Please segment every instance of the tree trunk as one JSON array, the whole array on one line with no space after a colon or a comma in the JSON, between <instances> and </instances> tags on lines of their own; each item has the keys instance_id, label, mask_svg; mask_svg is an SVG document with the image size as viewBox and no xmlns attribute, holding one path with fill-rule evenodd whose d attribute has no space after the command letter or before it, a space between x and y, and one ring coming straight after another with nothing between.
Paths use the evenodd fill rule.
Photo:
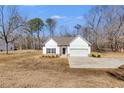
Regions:
<instances>
[{"instance_id":1,"label":"tree trunk","mask_svg":"<svg viewBox=\"0 0 124 93\"><path fill-rule=\"evenodd\" d=\"M31 44L30 49L34 49L34 37L32 31L30 34L30 39L31 43L30 41Z\"/></svg>"},{"instance_id":2,"label":"tree trunk","mask_svg":"<svg viewBox=\"0 0 124 93\"><path fill-rule=\"evenodd\" d=\"M40 32L39 30L37 34L38 42L38 49L40 49L40 35L39 37Z\"/></svg>"},{"instance_id":3,"label":"tree trunk","mask_svg":"<svg viewBox=\"0 0 124 93\"><path fill-rule=\"evenodd\" d=\"M6 54L8 54L8 42L6 42Z\"/></svg>"},{"instance_id":4,"label":"tree trunk","mask_svg":"<svg viewBox=\"0 0 124 93\"><path fill-rule=\"evenodd\" d=\"M111 47L112 53L114 51L113 46L111 43Z\"/></svg>"},{"instance_id":5,"label":"tree trunk","mask_svg":"<svg viewBox=\"0 0 124 93\"><path fill-rule=\"evenodd\" d=\"M96 41L96 49L99 53L100 50L98 40L98 36L97 34Z\"/></svg>"}]
</instances>

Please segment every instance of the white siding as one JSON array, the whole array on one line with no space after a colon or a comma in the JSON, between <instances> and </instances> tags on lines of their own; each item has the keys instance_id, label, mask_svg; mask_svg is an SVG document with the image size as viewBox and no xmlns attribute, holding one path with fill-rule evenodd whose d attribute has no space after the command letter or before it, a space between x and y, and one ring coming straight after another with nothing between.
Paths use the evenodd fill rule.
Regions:
<instances>
[{"instance_id":1,"label":"white siding","mask_svg":"<svg viewBox=\"0 0 124 93\"><path fill-rule=\"evenodd\" d=\"M70 47L67 47L67 54L70 55Z\"/></svg>"},{"instance_id":2,"label":"white siding","mask_svg":"<svg viewBox=\"0 0 124 93\"><path fill-rule=\"evenodd\" d=\"M43 47L43 54L46 54L46 47Z\"/></svg>"},{"instance_id":3,"label":"white siding","mask_svg":"<svg viewBox=\"0 0 124 93\"><path fill-rule=\"evenodd\" d=\"M56 48L56 54L60 54L60 48L58 47L56 42L52 39L50 39L45 45L43 48L43 54L46 54L46 49L49 48Z\"/></svg>"},{"instance_id":4,"label":"white siding","mask_svg":"<svg viewBox=\"0 0 124 93\"><path fill-rule=\"evenodd\" d=\"M92 53L91 52L91 47L89 45L88 50L88 54Z\"/></svg>"},{"instance_id":5,"label":"white siding","mask_svg":"<svg viewBox=\"0 0 124 93\"><path fill-rule=\"evenodd\" d=\"M84 40L79 36L80 37L77 37L71 42L69 47L68 48L68 54L70 54L70 56L88 56L88 53L89 55L91 51L90 47L86 41Z\"/></svg>"},{"instance_id":6,"label":"white siding","mask_svg":"<svg viewBox=\"0 0 124 93\"><path fill-rule=\"evenodd\" d=\"M88 43L81 38L82 37L78 37L70 43L70 47L77 48L87 48L88 47Z\"/></svg>"},{"instance_id":7,"label":"white siding","mask_svg":"<svg viewBox=\"0 0 124 93\"><path fill-rule=\"evenodd\" d=\"M87 57L88 55L88 49L80 48L70 48L70 56L83 56Z\"/></svg>"}]
</instances>

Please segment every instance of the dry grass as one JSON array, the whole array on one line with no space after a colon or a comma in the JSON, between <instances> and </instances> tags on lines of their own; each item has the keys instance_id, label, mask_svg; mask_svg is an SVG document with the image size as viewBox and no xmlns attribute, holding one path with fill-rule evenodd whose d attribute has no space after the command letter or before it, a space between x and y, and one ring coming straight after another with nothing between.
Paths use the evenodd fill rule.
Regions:
<instances>
[{"instance_id":1,"label":"dry grass","mask_svg":"<svg viewBox=\"0 0 124 93\"><path fill-rule=\"evenodd\" d=\"M12 53L9 55L0 54L0 87L124 87L124 82L123 82L112 77L108 74L106 72L110 70L108 69L70 69L68 64L68 60L65 58L43 58L41 54L41 51L24 51L22 52L18 52Z\"/></svg>"},{"instance_id":2,"label":"dry grass","mask_svg":"<svg viewBox=\"0 0 124 93\"><path fill-rule=\"evenodd\" d=\"M102 56L100 57L107 58L124 58L124 52L103 52L103 53L91 52L94 54L100 54Z\"/></svg>"},{"instance_id":3,"label":"dry grass","mask_svg":"<svg viewBox=\"0 0 124 93\"><path fill-rule=\"evenodd\" d=\"M119 68L110 70L111 71L108 71L109 74L115 78L120 80L124 81L124 65L121 65Z\"/></svg>"},{"instance_id":4,"label":"dry grass","mask_svg":"<svg viewBox=\"0 0 124 93\"><path fill-rule=\"evenodd\" d=\"M124 52L109 52L107 53L102 53L102 54L103 57L114 58L112 57L117 58L124 58Z\"/></svg>"}]
</instances>

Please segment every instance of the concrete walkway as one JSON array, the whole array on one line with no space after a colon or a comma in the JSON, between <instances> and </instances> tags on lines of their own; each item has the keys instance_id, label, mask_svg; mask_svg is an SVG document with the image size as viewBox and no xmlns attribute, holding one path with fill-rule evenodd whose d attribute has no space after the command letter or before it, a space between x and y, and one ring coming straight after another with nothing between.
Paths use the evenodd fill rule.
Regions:
<instances>
[{"instance_id":1,"label":"concrete walkway","mask_svg":"<svg viewBox=\"0 0 124 93\"><path fill-rule=\"evenodd\" d=\"M118 68L119 66L124 64L124 58L99 58L85 57L70 57L68 58L69 62L69 66L72 68Z\"/></svg>"}]
</instances>

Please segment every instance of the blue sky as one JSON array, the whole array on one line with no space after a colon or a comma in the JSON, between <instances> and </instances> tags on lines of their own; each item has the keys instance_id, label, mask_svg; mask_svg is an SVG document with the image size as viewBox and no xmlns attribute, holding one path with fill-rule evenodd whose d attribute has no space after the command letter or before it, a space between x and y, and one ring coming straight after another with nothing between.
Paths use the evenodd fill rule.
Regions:
<instances>
[{"instance_id":1,"label":"blue sky","mask_svg":"<svg viewBox=\"0 0 124 93\"><path fill-rule=\"evenodd\" d=\"M82 25L84 24L83 15L87 14L91 8L92 6L80 5L82 6L76 5L52 5L44 6L46 5L39 6L35 6L31 5L33 6L19 6L19 9L22 15L27 17L29 19L33 18L38 17L44 20L44 21L48 18L52 18L56 19L57 23L57 29L55 30L58 30L61 25L63 25L68 26L72 31L73 26L77 24L82 24Z\"/></svg>"}]
</instances>

